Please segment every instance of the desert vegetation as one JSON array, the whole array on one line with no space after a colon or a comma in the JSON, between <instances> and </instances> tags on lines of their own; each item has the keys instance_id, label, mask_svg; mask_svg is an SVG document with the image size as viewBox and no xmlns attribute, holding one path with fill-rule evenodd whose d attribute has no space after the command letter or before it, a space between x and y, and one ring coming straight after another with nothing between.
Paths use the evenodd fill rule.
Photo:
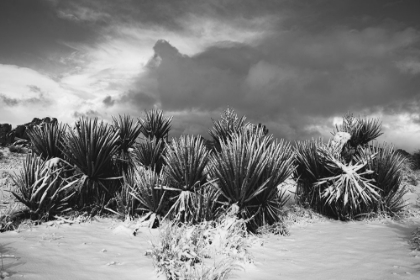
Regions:
<instances>
[{"instance_id":1,"label":"desert vegetation","mask_svg":"<svg viewBox=\"0 0 420 280\"><path fill-rule=\"evenodd\" d=\"M336 126L331 141L315 139L294 143L275 139L264 126L246 122L246 117L240 117L231 109L227 109L209 131L212 140L207 142L200 136L188 135L169 140L172 117L165 117L161 110L149 110L142 119L136 120L127 115L115 117L111 124L94 119L81 118L72 126L55 122L39 127L35 126L28 131L32 152L28 154L19 173L12 178L17 188L10 193L22 205L16 213L0 216L1 230L12 229L17 220L27 219L42 222L62 216L70 217L82 214L89 217L112 214L122 219L138 219L143 225L162 228L160 244L154 244L150 254L158 269L169 279L225 279L235 267L238 256L246 257L246 238L248 234L276 228L278 233L287 233L284 207L290 196L280 187L286 179L294 178L297 183L296 200L299 206L332 218L343 220L362 219L378 212L394 217L403 211L405 204L403 197L407 190L402 183L404 167L407 160L392 147L374 142L382 133L379 120L345 116L341 125ZM215 255L213 266L208 266L207 255ZM229 253L233 249L238 251L234 254Z\"/></svg>"}]
</instances>

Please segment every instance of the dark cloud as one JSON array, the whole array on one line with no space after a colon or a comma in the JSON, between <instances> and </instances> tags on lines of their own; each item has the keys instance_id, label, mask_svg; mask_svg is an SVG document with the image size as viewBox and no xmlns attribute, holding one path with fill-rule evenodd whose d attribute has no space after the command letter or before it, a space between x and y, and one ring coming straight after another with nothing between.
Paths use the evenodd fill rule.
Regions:
<instances>
[{"instance_id":1,"label":"dark cloud","mask_svg":"<svg viewBox=\"0 0 420 280\"><path fill-rule=\"evenodd\" d=\"M213 46L193 56L184 55L168 42L161 40L156 43L154 61L146 74L139 77L137 84L147 84L154 79L158 84L143 91L156 97L164 110L175 111L201 110L214 112L231 105L255 122L272 122L273 127L269 128L278 136L294 139L320 136L319 128L329 118L343 115L349 112L368 112L373 113L394 110L395 113L418 111L418 106L413 106L414 99L420 95L420 74L404 70L399 65L400 61L420 62L420 32L412 28L400 28L394 25L378 25L357 31L352 29L338 27L327 32L313 34L303 30L276 34L259 42L256 46L234 43L224 43ZM141 100L141 95L133 94L130 99L136 96ZM197 120L197 128L201 125Z\"/></svg>"},{"instance_id":2,"label":"dark cloud","mask_svg":"<svg viewBox=\"0 0 420 280\"><path fill-rule=\"evenodd\" d=\"M116 100L113 100L111 96L107 96L104 100L103 98L103 104L104 102L105 106L109 107L114 105L115 101Z\"/></svg>"},{"instance_id":3,"label":"dark cloud","mask_svg":"<svg viewBox=\"0 0 420 280\"><path fill-rule=\"evenodd\" d=\"M138 30L165 30L181 36L201 38L200 31L189 25L204 19L212 19L219 27L246 33L243 23L249 25L262 36L240 42L210 42L207 47L192 55L187 55L165 40L158 41L153 48L155 54L127 91L125 86L118 96L115 91L102 99L105 115L110 111L138 112L158 106L174 116L174 134L199 133L206 135L212 118L217 118L223 108L231 106L241 115L246 115L250 121L264 123L275 136L293 140L320 136L332 128L331 118L350 112L368 114L380 113L389 116L403 113L409 115L412 122L418 122L420 87L420 19L418 15L418 0L340 0L267 0L263 1L245 0L195 0L115 1L111 0L39 1L5 1L0 3L0 63L23 65L33 64L74 66L72 62L83 66L84 57L77 56L77 43L82 43L94 49L97 43L131 35L120 31L126 28L134 33ZM22 101L0 95L2 102L14 107ZM75 112L73 116L99 116L100 112L91 110L84 113ZM59 57L68 57L69 61L60 59L58 64L50 59L52 53ZM42 94L40 88L30 87L31 92ZM112 89L121 86L115 79ZM218 33L210 28L210 37Z\"/></svg>"},{"instance_id":4,"label":"dark cloud","mask_svg":"<svg viewBox=\"0 0 420 280\"><path fill-rule=\"evenodd\" d=\"M85 112L79 112L77 111L73 113L73 117L77 119L82 118L99 118L103 117L102 114L97 111L93 110L88 110Z\"/></svg>"},{"instance_id":5,"label":"dark cloud","mask_svg":"<svg viewBox=\"0 0 420 280\"><path fill-rule=\"evenodd\" d=\"M29 90L36 93L40 96L36 97L24 98L20 99L16 98L12 98L0 93L0 101L7 105L8 106L13 107L21 105L27 106L34 105L42 105L46 106L52 104L52 100L46 98L44 93L43 93L41 89L35 86L27 86L31 89Z\"/></svg>"},{"instance_id":6,"label":"dark cloud","mask_svg":"<svg viewBox=\"0 0 420 280\"><path fill-rule=\"evenodd\" d=\"M14 107L12 106L17 106L20 102L19 100L14 98L10 98L2 94L0 94L0 100L8 106Z\"/></svg>"},{"instance_id":7,"label":"dark cloud","mask_svg":"<svg viewBox=\"0 0 420 280\"><path fill-rule=\"evenodd\" d=\"M66 20L59 17L56 8L50 4L50 1L36 0L27 1L23 0L5 0L0 2L0 63L5 64L11 64L49 71L53 71L57 72L62 66L56 58L61 56L70 55L75 50L62 42L94 42L99 35L88 25Z\"/></svg>"}]
</instances>

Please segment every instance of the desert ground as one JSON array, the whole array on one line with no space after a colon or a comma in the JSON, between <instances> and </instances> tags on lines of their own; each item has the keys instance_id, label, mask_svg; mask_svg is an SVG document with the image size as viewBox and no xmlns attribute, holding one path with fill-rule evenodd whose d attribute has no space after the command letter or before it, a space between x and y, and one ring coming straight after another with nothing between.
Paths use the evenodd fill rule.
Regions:
<instances>
[{"instance_id":1,"label":"desert ground","mask_svg":"<svg viewBox=\"0 0 420 280\"><path fill-rule=\"evenodd\" d=\"M329 219L309 213L297 214L289 222L290 236L275 235L270 233L254 236L249 251L253 262L239 264L243 268L231 274L229 279L394 279L420 279L420 251L416 250L410 242L413 233L420 225L420 185L410 185L410 191L406 196L408 207L403 219L392 219L388 217L367 219L363 221L343 222ZM18 230L0 233L1 279L162 279L166 277L158 275L151 259L147 253L151 248L151 244L159 241L159 229L140 228L134 236L135 221L123 221L110 217L106 218L96 217L91 220L82 222L60 219L38 225L22 224ZM5 202L10 194L4 191L11 186L9 174L18 171L24 155L5 153L5 157L0 160L0 201ZM287 206L293 208L293 200ZM289 191L293 193L293 187L289 187Z\"/></svg>"}]
</instances>

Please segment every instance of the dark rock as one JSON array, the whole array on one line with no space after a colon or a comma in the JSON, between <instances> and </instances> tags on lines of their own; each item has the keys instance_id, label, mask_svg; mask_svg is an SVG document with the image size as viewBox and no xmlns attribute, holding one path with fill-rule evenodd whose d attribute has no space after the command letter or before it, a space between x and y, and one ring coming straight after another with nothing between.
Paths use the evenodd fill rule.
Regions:
<instances>
[{"instance_id":1,"label":"dark rock","mask_svg":"<svg viewBox=\"0 0 420 280\"><path fill-rule=\"evenodd\" d=\"M5 145L10 143L11 141L10 137L8 137L8 135L12 129L12 126L10 124L4 123L6 124L0 124L0 145Z\"/></svg>"},{"instance_id":2,"label":"dark rock","mask_svg":"<svg viewBox=\"0 0 420 280\"><path fill-rule=\"evenodd\" d=\"M47 117L43 119L35 118L30 122L22 125L19 125L14 129L7 133L11 140L9 143L12 143L17 140L15 138L23 139L28 141L30 140L27 134L27 130L30 129L35 126L43 126L43 124L48 123L57 123L57 119L55 118L51 118Z\"/></svg>"}]
</instances>

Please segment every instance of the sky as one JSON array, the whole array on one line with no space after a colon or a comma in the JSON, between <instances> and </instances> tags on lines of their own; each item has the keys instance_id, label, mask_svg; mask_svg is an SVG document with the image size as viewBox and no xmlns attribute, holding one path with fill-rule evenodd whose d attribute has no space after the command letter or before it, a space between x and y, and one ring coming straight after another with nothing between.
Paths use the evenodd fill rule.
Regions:
<instances>
[{"instance_id":1,"label":"sky","mask_svg":"<svg viewBox=\"0 0 420 280\"><path fill-rule=\"evenodd\" d=\"M14 126L30 121L34 118L55 117L61 122L72 123L80 117L96 117L108 121L119 114L128 114L135 118L142 117L147 109L160 108L169 116L173 116L171 136L176 137L182 134L200 134L208 139L213 119L217 119L227 107L233 108L240 116L245 115L248 121L265 124L273 136L293 141L322 137L328 140L335 125L348 113L364 117L381 119L384 135L378 140L412 152L420 150L420 2L416 0L216 0L76 0L70 1L48 0L0 0L0 123L10 123Z\"/></svg>"}]
</instances>

